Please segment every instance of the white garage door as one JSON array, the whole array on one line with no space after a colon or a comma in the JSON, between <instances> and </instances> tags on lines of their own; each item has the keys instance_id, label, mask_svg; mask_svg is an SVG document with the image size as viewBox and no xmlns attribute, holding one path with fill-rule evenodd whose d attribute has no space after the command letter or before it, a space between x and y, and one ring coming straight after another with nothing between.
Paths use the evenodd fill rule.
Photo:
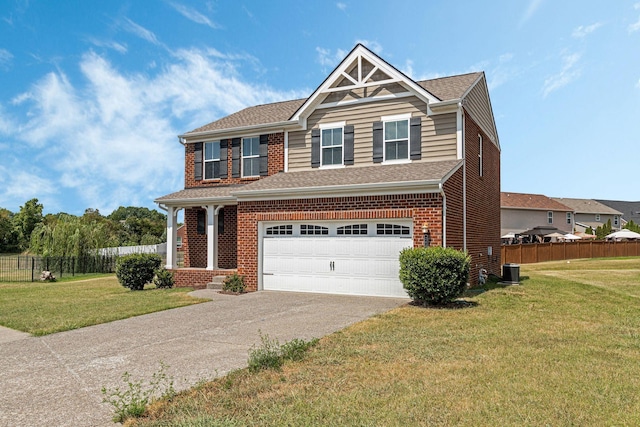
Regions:
<instances>
[{"instance_id":1,"label":"white garage door","mask_svg":"<svg viewBox=\"0 0 640 427\"><path fill-rule=\"evenodd\" d=\"M402 249L413 245L410 223L360 223L356 224L334 223L315 223L313 224L284 224L272 226L267 225L263 242L263 289L360 295L403 297L407 296L399 279L399 254Z\"/></svg>"}]
</instances>

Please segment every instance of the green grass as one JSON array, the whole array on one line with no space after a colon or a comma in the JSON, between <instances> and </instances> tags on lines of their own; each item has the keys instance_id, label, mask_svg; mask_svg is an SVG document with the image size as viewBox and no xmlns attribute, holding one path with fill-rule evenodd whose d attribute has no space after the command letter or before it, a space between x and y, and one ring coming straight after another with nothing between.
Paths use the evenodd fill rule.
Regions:
<instances>
[{"instance_id":1,"label":"green grass","mask_svg":"<svg viewBox=\"0 0 640 427\"><path fill-rule=\"evenodd\" d=\"M121 286L114 275L87 275L83 277L65 277L64 280L50 283L37 282L29 283L0 283L0 325L39 336L117 320L206 301L190 297L186 294L193 289L187 288L161 289L146 289L142 291L131 291Z\"/></svg>"},{"instance_id":2,"label":"green grass","mask_svg":"<svg viewBox=\"0 0 640 427\"><path fill-rule=\"evenodd\" d=\"M146 418L130 421L134 426L352 426L524 426L625 426L640 425L640 271L640 258L522 265L521 274L529 277L521 286L497 287L469 299L477 303L461 309L432 309L406 305L321 339L302 361L285 363L281 371L263 371L254 374L245 369L180 394L170 402L162 402L152 406Z\"/></svg>"}]
</instances>

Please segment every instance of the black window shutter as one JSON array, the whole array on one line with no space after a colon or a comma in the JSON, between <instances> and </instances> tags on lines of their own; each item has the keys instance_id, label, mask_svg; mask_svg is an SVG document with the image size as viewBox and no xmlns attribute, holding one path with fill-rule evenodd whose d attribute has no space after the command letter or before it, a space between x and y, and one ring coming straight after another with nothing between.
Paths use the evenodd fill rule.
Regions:
<instances>
[{"instance_id":1,"label":"black window shutter","mask_svg":"<svg viewBox=\"0 0 640 427\"><path fill-rule=\"evenodd\" d=\"M260 176L268 176L268 136L269 135L265 134L260 136L260 146L259 144L260 150Z\"/></svg>"},{"instance_id":2,"label":"black window shutter","mask_svg":"<svg viewBox=\"0 0 640 427\"><path fill-rule=\"evenodd\" d=\"M311 164L312 168L316 168L320 166L320 129L316 128L317 129L312 129L311 134Z\"/></svg>"},{"instance_id":3,"label":"black window shutter","mask_svg":"<svg viewBox=\"0 0 640 427\"><path fill-rule=\"evenodd\" d=\"M203 210L198 210L197 213L197 234L202 235L206 233L206 212Z\"/></svg>"},{"instance_id":4,"label":"black window shutter","mask_svg":"<svg viewBox=\"0 0 640 427\"><path fill-rule=\"evenodd\" d=\"M224 234L224 208L218 212L218 234Z\"/></svg>"},{"instance_id":5,"label":"black window shutter","mask_svg":"<svg viewBox=\"0 0 640 427\"><path fill-rule=\"evenodd\" d=\"M344 165L354 165L354 125L346 125L344 128Z\"/></svg>"},{"instance_id":6,"label":"black window shutter","mask_svg":"<svg viewBox=\"0 0 640 427\"><path fill-rule=\"evenodd\" d=\"M421 117L412 117L410 120L410 160L421 160Z\"/></svg>"},{"instance_id":7,"label":"black window shutter","mask_svg":"<svg viewBox=\"0 0 640 427\"><path fill-rule=\"evenodd\" d=\"M228 140L220 140L220 159L219 176L222 180L228 178L228 152L227 154L228 148Z\"/></svg>"},{"instance_id":8,"label":"black window shutter","mask_svg":"<svg viewBox=\"0 0 640 427\"><path fill-rule=\"evenodd\" d=\"M198 181L202 180L203 176L203 143L199 142L194 144L194 180Z\"/></svg>"},{"instance_id":9,"label":"black window shutter","mask_svg":"<svg viewBox=\"0 0 640 427\"><path fill-rule=\"evenodd\" d=\"M379 163L383 162L384 157L383 140L383 121L373 122L373 163Z\"/></svg>"},{"instance_id":10,"label":"black window shutter","mask_svg":"<svg viewBox=\"0 0 640 427\"><path fill-rule=\"evenodd\" d=\"M232 178L240 178L240 146L241 138L232 138Z\"/></svg>"}]
</instances>

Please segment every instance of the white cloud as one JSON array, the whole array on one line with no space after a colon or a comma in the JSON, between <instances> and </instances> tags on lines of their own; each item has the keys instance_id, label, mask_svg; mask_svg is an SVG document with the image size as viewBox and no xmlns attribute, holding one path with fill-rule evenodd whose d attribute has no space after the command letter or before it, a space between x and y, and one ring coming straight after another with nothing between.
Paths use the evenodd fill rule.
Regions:
<instances>
[{"instance_id":1,"label":"white cloud","mask_svg":"<svg viewBox=\"0 0 640 427\"><path fill-rule=\"evenodd\" d=\"M407 59L404 66L400 70L406 75L411 78L413 78L414 71L413 66L413 61L409 59Z\"/></svg>"},{"instance_id":2,"label":"white cloud","mask_svg":"<svg viewBox=\"0 0 640 427\"><path fill-rule=\"evenodd\" d=\"M547 97L551 93L567 85L579 77L581 73L581 70L575 66L581 57L581 55L577 53L565 54L562 59L563 63L563 66L560 72L546 79L543 86L543 97Z\"/></svg>"},{"instance_id":3,"label":"white cloud","mask_svg":"<svg viewBox=\"0 0 640 427\"><path fill-rule=\"evenodd\" d=\"M572 33L572 37L575 38L583 38L585 37L599 28L603 25L600 21L596 23L586 26L579 26L574 29Z\"/></svg>"},{"instance_id":4,"label":"white cloud","mask_svg":"<svg viewBox=\"0 0 640 427\"><path fill-rule=\"evenodd\" d=\"M635 32L639 30L640 30L640 18L638 18L638 20L634 23L629 25L628 28L628 32L631 33Z\"/></svg>"},{"instance_id":5,"label":"white cloud","mask_svg":"<svg viewBox=\"0 0 640 427\"><path fill-rule=\"evenodd\" d=\"M521 26L525 24L535 13L540 6L542 4L543 0L530 0L526 10L521 18L519 25Z\"/></svg>"},{"instance_id":6,"label":"white cloud","mask_svg":"<svg viewBox=\"0 0 640 427\"><path fill-rule=\"evenodd\" d=\"M381 44L376 41L372 41L364 39L359 39L354 43L358 44L358 43L362 44L369 49L379 55L381 55L383 50L383 48Z\"/></svg>"},{"instance_id":7,"label":"white cloud","mask_svg":"<svg viewBox=\"0 0 640 427\"><path fill-rule=\"evenodd\" d=\"M13 59L13 54L7 50L2 48L0 48L0 68L8 69Z\"/></svg>"},{"instance_id":8,"label":"white cloud","mask_svg":"<svg viewBox=\"0 0 640 427\"><path fill-rule=\"evenodd\" d=\"M123 54L127 52L127 45L119 43L113 41L101 40L94 38L89 38L88 41L92 44L98 47L102 47L114 50L118 52Z\"/></svg>"},{"instance_id":9,"label":"white cloud","mask_svg":"<svg viewBox=\"0 0 640 427\"><path fill-rule=\"evenodd\" d=\"M86 206L107 212L121 205L149 206L152 199L182 187L184 173L183 148L176 140L176 135L190 130L247 106L295 98L308 95L294 92L279 92L267 87L246 82L239 72L247 64L252 67L252 57L234 54L228 55L215 50L182 49L176 52L154 70L152 75L142 73L127 74L120 71L104 57L94 52L85 53L78 64L84 79L73 83L63 72L49 73L32 85L28 91L15 97L12 103L25 111L25 116L6 130L13 145L20 144L35 153L37 158L29 158L29 165L22 165L26 175L14 178L26 181L27 175L40 177L34 186L18 194L18 190L0 189L0 201L12 198L19 203L42 194L76 192ZM6 127L0 109L0 133ZM10 181L13 189L19 188L19 182ZM47 207L56 206L55 201L49 201ZM39 170L31 170L34 163Z\"/></svg>"},{"instance_id":10,"label":"white cloud","mask_svg":"<svg viewBox=\"0 0 640 427\"><path fill-rule=\"evenodd\" d=\"M336 2L336 7L342 11L345 11L347 7L347 5L345 3L339 2L337 4Z\"/></svg>"},{"instance_id":11,"label":"white cloud","mask_svg":"<svg viewBox=\"0 0 640 427\"><path fill-rule=\"evenodd\" d=\"M640 89L640 79L639 79L635 86L636 88Z\"/></svg>"},{"instance_id":12,"label":"white cloud","mask_svg":"<svg viewBox=\"0 0 640 427\"><path fill-rule=\"evenodd\" d=\"M149 30L134 22L128 18L124 18L124 22L122 25L123 29L135 35L140 38L145 40L155 45L161 46L161 44L153 32Z\"/></svg>"},{"instance_id":13,"label":"white cloud","mask_svg":"<svg viewBox=\"0 0 640 427\"><path fill-rule=\"evenodd\" d=\"M317 60L320 65L325 68L333 68L339 64L344 58L348 52L341 49L337 49L336 52L333 52L329 49L318 47L316 47L316 51L318 55Z\"/></svg>"},{"instance_id":14,"label":"white cloud","mask_svg":"<svg viewBox=\"0 0 640 427\"><path fill-rule=\"evenodd\" d=\"M199 12L193 8L178 3L172 2L168 3L178 12L186 18L196 23L201 24L208 26L213 29L217 29L220 27L213 22L206 16Z\"/></svg>"}]
</instances>

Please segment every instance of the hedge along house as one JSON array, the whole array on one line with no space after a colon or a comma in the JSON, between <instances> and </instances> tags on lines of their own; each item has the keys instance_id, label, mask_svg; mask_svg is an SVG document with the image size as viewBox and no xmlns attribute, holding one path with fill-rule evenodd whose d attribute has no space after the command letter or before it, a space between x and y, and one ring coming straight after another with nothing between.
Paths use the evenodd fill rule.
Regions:
<instances>
[{"instance_id":1,"label":"hedge along house","mask_svg":"<svg viewBox=\"0 0 640 427\"><path fill-rule=\"evenodd\" d=\"M237 272L244 277L248 290L282 290L388 296L406 296L398 277L400 249L413 246L440 245L468 251L472 261L471 281L476 282L480 268L500 274L500 147L484 73L480 72L423 81L414 81L359 43L308 98L249 107L180 136L185 152L185 189L156 199L157 203L168 211L168 245L167 268L174 270L177 285L202 287L214 277ZM182 244L184 252L184 268L176 269L176 213L184 208L186 231Z\"/></svg>"}]
</instances>

